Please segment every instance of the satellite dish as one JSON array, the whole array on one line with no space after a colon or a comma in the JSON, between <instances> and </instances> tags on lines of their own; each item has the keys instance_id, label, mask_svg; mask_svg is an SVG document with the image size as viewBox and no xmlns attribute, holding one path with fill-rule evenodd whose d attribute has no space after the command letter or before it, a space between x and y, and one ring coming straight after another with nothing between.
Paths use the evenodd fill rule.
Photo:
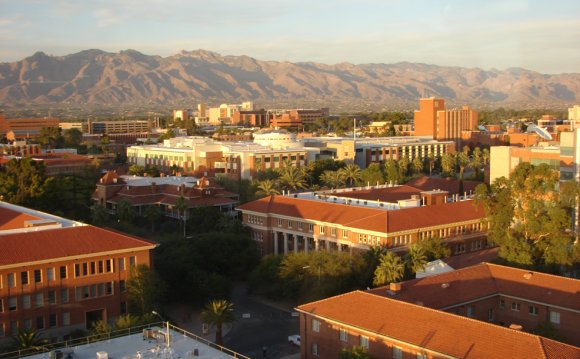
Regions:
<instances>
[{"instance_id":1,"label":"satellite dish","mask_svg":"<svg viewBox=\"0 0 580 359\"><path fill-rule=\"evenodd\" d=\"M480 131L485 131L483 132L487 131L487 129L484 125L479 125L477 126Z\"/></svg>"},{"instance_id":2,"label":"satellite dish","mask_svg":"<svg viewBox=\"0 0 580 359\"><path fill-rule=\"evenodd\" d=\"M534 124L530 124L527 128L526 132L529 133L535 133L539 135L542 138L549 141L550 140L552 140L552 137L550 133L545 129L543 129L539 127Z\"/></svg>"}]
</instances>

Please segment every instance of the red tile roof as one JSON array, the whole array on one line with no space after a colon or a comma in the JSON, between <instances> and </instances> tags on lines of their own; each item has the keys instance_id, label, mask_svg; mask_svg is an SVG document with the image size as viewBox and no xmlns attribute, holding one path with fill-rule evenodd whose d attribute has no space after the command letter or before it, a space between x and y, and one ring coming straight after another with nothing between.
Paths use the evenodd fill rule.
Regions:
<instances>
[{"instance_id":1,"label":"red tile roof","mask_svg":"<svg viewBox=\"0 0 580 359\"><path fill-rule=\"evenodd\" d=\"M99 183L101 185L112 185L123 184L126 182L114 171L107 171L107 173L100 178Z\"/></svg>"},{"instance_id":2,"label":"red tile roof","mask_svg":"<svg viewBox=\"0 0 580 359\"><path fill-rule=\"evenodd\" d=\"M462 254L456 255L446 258L442 259L444 262L454 269L459 269L479 264L485 262L491 262L498 258L499 247L493 247L495 248L490 248Z\"/></svg>"},{"instance_id":3,"label":"red tile roof","mask_svg":"<svg viewBox=\"0 0 580 359\"><path fill-rule=\"evenodd\" d=\"M446 355L462 358L576 358L580 358L580 349L575 347L531 334L436 310L375 295L367 292L356 291L299 306L296 310L337 322L359 329L366 330L381 336L391 338Z\"/></svg>"},{"instance_id":4,"label":"red tile roof","mask_svg":"<svg viewBox=\"0 0 580 359\"><path fill-rule=\"evenodd\" d=\"M349 227L378 232L389 233L465 221L481 219L485 216L482 206L476 207L473 201L456 202L437 205L408 208L396 210L388 210L355 206L312 200L282 196L270 196L238 206L237 210L281 215L337 224Z\"/></svg>"},{"instance_id":5,"label":"red tile roof","mask_svg":"<svg viewBox=\"0 0 580 359\"><path fill-rule=\"evenodd\" d=\"M425 176L421 177L412 179L405 184L413 187L420 189L424 191L428 191L438 189L442 190L447 191L451 194L458 194L463 195L463 193L459 193L459 185L460 181L456 179L448 178L437 178ZM464 180L463 182L464 188L464 192L470 193L474 191L476 186L484 182Z\"/></svg>"},{"instance_id":6,"label":"red tile roof","mask_svg":"<svg viewBox=\"0 0 580 359\"><path fill-rule=\"evenodd\" d=\"M392 298L399 300L413 303L420 301L427 307L440 309L488 296L501 294L513 296L573 309L580 310L580 280L503 266L485 263L449 272L418 279L401 282L401 291ZM379 295L389 296L388 287L380 287L369 291Z\"/></svg>"},{"instance_id":7,"label":"red tile roof","mask_svg":"<svg viewBox=\"0 0 580 359\"><path fill-rule=\"evenodd\" d=\"M0 207L0 230L6 230L24 228L24 222L31 220L40 220L41 218L36 216L11 210L7 208Z\"/></svg>"},{"instance_id":8,"label":"red tile roof","mask_svg":"<svg viewBox=\"0 0 580 359\"><path fill-rule=\"evenodd\" d=\"M80 226L13 234L0 236L0 266L77 256L84 255L95 255L99 253L122 250L143 250L155 248L156 244L143 239L91 226Z\"/></svg>"}]
</instances>

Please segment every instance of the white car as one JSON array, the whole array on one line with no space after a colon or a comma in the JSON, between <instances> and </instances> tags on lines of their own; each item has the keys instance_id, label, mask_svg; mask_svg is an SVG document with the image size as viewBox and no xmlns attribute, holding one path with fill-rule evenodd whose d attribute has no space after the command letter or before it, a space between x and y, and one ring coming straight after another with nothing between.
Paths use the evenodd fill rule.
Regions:
<instances>
[{"instance_id":1,"label":"white car","mask_svg":"<svg viewBox=\"0 0 580 359\"><path fill-rule=\"evenodd\" d=\"M300 346L301 344L301 340L300 335L290 335L289 337L288 335L288 340L289 344L296 345L296 346Z\"/></svg>"}]
</instances>

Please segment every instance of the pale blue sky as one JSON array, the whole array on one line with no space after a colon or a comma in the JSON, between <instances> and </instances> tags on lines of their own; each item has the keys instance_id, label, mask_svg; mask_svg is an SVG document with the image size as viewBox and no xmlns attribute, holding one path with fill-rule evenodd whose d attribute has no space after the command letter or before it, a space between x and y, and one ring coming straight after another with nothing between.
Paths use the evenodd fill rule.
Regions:
<instances>
[{"instance_id":1,"label":"pale blue sky","mask_svg":"<svg viewBox=\"0 0 580 359\"><path fill-rule=\"evenodd\" d=\"M359 63L393 63L405 61L440 65L504 69L510 67L521 67L545 73L580 72L580 0L369 0L163 0L0 0L0 62L16 61L40 51L55 55L65 55L92 48L115 52L126 49L134 49L149 55L169 56L183 50L207 49L225 55L248 55L259 59L296 62L310 61L334 64L344 62Z\"/></svg>"}]
</instances>

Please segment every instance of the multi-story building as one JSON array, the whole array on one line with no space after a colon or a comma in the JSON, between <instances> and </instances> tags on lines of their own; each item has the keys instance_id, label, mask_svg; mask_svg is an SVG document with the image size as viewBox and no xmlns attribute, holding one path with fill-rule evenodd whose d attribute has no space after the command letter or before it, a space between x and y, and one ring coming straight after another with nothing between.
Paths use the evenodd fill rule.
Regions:
<instances>
[{"instance_id":1,"label":"multi-story building","mask_svg":"<svg viewBox=\"0 0 580 359\"><path fill-rule=\"evenodd\" d=\"M225 214L234 214L233 207L239 203L239 198L237 194L226 191L222 188L211 184L207 178L195 179L197 178L168 176L164 177L147 177L119 176L114 172L108 171L99 181L96 185L96 189L92 197L94 202L105 207L112 213L116 213L117 207L120 202L125 201L129 203L139 215L144 214L147 206L157 206L165 216L176 218L189 218L192 209L202 207L215 207ZM185 210L180 210L177 205L181 196L184 200Z\"/></svg>"},{"instance_id":2,"label":"multi-story building","mask_svg":"<svg viewBox=\"0 0 580 359\"><path fill-rule=\"evenodd\" d=\"M232 115L231 122L233 125L244 126L261 127L259 128L269 127L271 114L270 112L263 109L258 110L238 110L234 111Z\"/></svg>"},{"instance_id":3,"label":"multi-story building","mask_svg":"<svg viewBox=\"0 0 580 359\"><path fill-rule=\"evenodd\" d=\"M207 124L214 125L230 124L234 123L233 121L234 113L241 111L250 111L250 112L254 110L254 105L252 101L248 101L241 104L222 104L218 107L214 108L208 108L207 113L208 120Z\"/></svg>"},{"instance_id":4,"label":"multi-story building","mask_svg":"<svg viewBox=\"0 0 580 359\"><path fill-rule=\"evenodd\" d=\"M42 128L51 127L59 128L59 120L54 118L18 118L8 119L2 114L0 114L0 137L6 136L9 141L23 140L32 139L38 137Z\"/></svg>"},{"instance_id":5,"label":"multi-story building","mask_svg":"<svg viewBox=\"0 0 580 359\"><path fill-rule=\"evenodd\" d=\"M570 123L571 129L575 129L575 128L579 127L580 121L580 105L574 105L573 107L569 108L568 109L568 119Z\"/></svg>"},{"instance_id":6,"label":"multi-story building","mask_svg":"<svg viewBox=\"0 0 580 359\"><path fill-rule=\"evenodd\" d=\"M1 245L0 258L0 341L12 336L20 329L33 329L41 331L49 338L61 338L75 329L88 329L97 320L110 320L127 312L126 286L131 266L143 264L149 266L151 262L151 251L157 245L145 240L6 203L0 201L0 241Z\"/></svg>"},{"instance_id":7,"label":"multi-story building","mask_svg":"<svg viewBox=\"0 0 580 359\"><path fill-rule=\"evenodd\" d=\"M481 222L485 215L483 208L470 200L460 200L458 195L451 196L445 191L424 191L408 186L396 186L392 187L384 186L353 188L315 193L305 193L271 196L241 205L237 208L242 214L242 222L250 228L253 238L258 244L264 254L319 250L322 249L343 251L366 250L373 246L379 246L396 251L405 251L408 246L420 239L432 237L440 237L456 254L483 249L487 246L486 237L486 228Z\"/></svg>"},{"instance_id":8,"label":"multi-story building","mask_svg":"<svg viewBox=\"0 0 580 359\"><path fill-rule=\"evenodd\" d=\"M319 119L327 119L329 116L329 108L322 108L320 109L305 109L283 110L272 110L273 116L270 120L271 127L278 128L295 128L302 127L305 125L314 124L315 121Z\"/></svg>"},{"instance_id":9,"label":"multi-story building","mask_svg":"<svg viewBox=\"0 0 580 359\"><path fill-rule=\"evenodd\" d=\"M465 106L459 109L446 110L445 105L445 100L437 98L422 98L420 101L420 110L414 112L414 136L430 136L434 139L439 140L452 140L457 148L461 146L462 131L471 130L477 130L478 120L478 112Z\"/></svg>"},{"instance_id":10,"label":"multi-story building","mask_svg":"<svg viewBox=\"0 0 580 359\"><path fill-rule=\"evenodd\" d=\"M154 120L121 120L99 121L89 119L86 123L86 130L82 132L89 134L116 134L139 133L150 133L153 128L157 127Z\"/></svg>"},{"instance_id":11,"label":"multi-story building","mask_svg":"<svg viewBox=\"0 0 580 359\"><path fill-rule=\"evenodd\" d=\"M337 357L341 349L362 346L375 358L554 358L580 358L580 348L576 347L580 339L580 328L577 324L580 316L580 281L524 270L488 264L481 264L472 267L392 285L365 292L357 291L302 305L295 309L300 313L301 358ZM550 323L573 346L525 332L535 329L542 322Z\"/></svg>"}]
</instances>

